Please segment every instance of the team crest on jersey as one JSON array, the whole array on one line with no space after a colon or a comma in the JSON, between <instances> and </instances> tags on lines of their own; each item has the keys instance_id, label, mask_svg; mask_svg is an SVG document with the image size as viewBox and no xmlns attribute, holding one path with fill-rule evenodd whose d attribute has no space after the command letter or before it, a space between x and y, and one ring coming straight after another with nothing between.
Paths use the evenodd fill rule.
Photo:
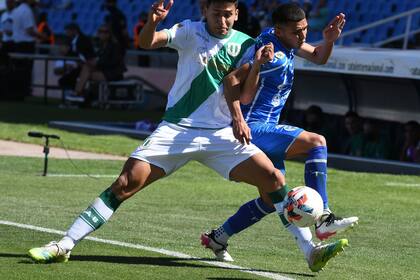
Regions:
<instances>
[{"instance_id":1,"label":"team crest on jersey","mask_svg":"<svg viewBox=\"0 0 420 280\"><path fill-rule=\"evenodd\" d=\"M239 55L241 49L241 45L237 43L228 43L227 46L227 52L230 56L237 57L235 56Z\"/></svg>"},{"instance_id":2,"label":"team crest on jersey","mask_svg":"<svg viewBox=\"0 0 420 280\"><path fill-rule=\"evenodd\" d=\"M282 59L286 56L285 55L283 52L279 51L274 54L274 55L276 58L281 60Z\"/></svg>"},{"instance_id":3,"label":"team crest on jersey","mask_svg":"<svg viewBox=\"0 0 420 280\"><path fill-rule=\"evenodd\" d=\"M277 106L276 107L280 105L281 99L279 94L275 94L277 95L274 95L272 100L271 103L273 106Z\"/></svg>"}]
</instances>

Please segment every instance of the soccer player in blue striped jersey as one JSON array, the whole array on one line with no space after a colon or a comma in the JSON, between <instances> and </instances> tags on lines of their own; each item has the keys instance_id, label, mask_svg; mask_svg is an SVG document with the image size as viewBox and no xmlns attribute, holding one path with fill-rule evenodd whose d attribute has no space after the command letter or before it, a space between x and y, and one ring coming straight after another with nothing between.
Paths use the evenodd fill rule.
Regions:
<instances>
[{"instance_id":1,"label":"soccer player in blue striped jersey","mask_svg":"<svg viewBox=\"0 0 420 280\"><path fill-rule=\"evenodd\" d=\"M321 241L352 226L358 221L358 217L341 218L334 215L329 208L327 192L327 145L324 137L290 125L278 125L281 112L291 92L294 78L294 57L297 55L317 64L325 64L330 56L335 42L338 38L345 23L345 14L338 14L323 31L324 42L316 48L305 42L308 26L304 12L297 4L282 4L273 12L272 19L274 26L261 34L257 39L256 49L263 45L272 44L274 49L274 59L258 67L254 67L252 57L250 62L225 77L225 94L232 113L234 134L236 138L242 142L253 143L266 153L276 167L285 174L284 160L306 154L305 169L305 184L319 192L324 201L324 213L321 219L316 225L316 235ZM233 235L238 233L260 220L268 214L274 212L274 208L270 205L265 204L261 197L250 201L241 206L238 211L216 230L201 235L203 243L212 244L220 250L226 251L227 240ZM280 217L286 227L295 237L309 264L311 270L315 271L319 269L319 265L314 266L311 262L315 246L312 241L312 235L309 228L299 228L287 222L284 217ZM231 256L226 252L222 255L228 255L231 260ZM337 245L332 242L331 246Z\"/></svg>"}]
</instances>

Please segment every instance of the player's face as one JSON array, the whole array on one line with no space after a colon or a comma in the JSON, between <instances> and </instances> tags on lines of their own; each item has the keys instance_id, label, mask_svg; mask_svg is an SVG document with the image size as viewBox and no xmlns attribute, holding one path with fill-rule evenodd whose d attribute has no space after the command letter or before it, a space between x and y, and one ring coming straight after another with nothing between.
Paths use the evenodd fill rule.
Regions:
<instances>
[{"instance_id":1,"label":"player's face","mask_svg":"<svg viewBox=\"0 0 420 280\"><path fill-rule=\"evenodd\" d=\"M290 49L298 49L305 42L307 34L308 25L306 19L302 19L301 21L295 22L289 22L286 24L279 25L275 25L274 31L276 35L282 43L285 46Z\"/></svg>"},{"instance_id":2,"label":"player's face","mask_svg":"<svg viewBox=\"0 0 420 280\"><path fill-rule=\"evenodd\" d=\"M205 15L207 22L209 31L211 35L218 37L222 37L228 34L238 17L238 10L234 3L226 2L212 2L205 10Z\"/></svg>"}]
</instances>

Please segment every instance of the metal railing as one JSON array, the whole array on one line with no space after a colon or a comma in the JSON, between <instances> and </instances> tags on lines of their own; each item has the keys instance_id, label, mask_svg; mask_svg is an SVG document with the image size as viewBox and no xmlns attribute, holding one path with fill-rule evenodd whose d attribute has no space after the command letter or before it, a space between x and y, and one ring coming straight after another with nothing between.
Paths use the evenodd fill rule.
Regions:
<instances>
[{"instance_id":1,"label":"metal railing","mask_svg":"<svg viewBox=\"0 0 420 280\"><path fill-rule=\"evenodd\" d=\"M343 45L343 41L345 37L367 30L387 23L394 21L398 19L407 17L407 20L404 33L373 44L373 46L378 47L390 42L398 40L403 39L403 49L407 49L408 41L410 36L415 34L420 33L420 29L410 31L413 15L420 12L420 7L414 9L377 21L342 33L339 40L337 44L339 45Z\"/></svg>"}]
</instances>

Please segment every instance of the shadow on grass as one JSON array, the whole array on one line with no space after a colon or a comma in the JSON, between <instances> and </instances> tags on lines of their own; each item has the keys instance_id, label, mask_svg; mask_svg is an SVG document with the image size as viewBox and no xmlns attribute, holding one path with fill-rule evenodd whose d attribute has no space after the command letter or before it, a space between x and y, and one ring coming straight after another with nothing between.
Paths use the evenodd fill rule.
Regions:
<instances>
[{"instance_id":1,"label":"shadow on grass","mask_svg":"<svg viewBox=\"0 0 420 280\"><path fill-rule=\"evenodd\" d=\"M135 256L137 257L129 256L115 256L93 255L71 255L71 262L79 261L82 262L99 262L119 264L146 265L152 265L172 267L181 267L206 268L236 270L246 271L248 269L241 269L225 267L219 267L216 265L196 263L201 261L208 262L212 262L215 260L209 258L193 259L169 257L151 257ZM288 275L292 275L306 277L315 277L314 274L299 273L293 272L253 269L249 269L249 271L254 271ZM20 260L19 263L26 264L34 264L34 262L29 260L27 254L22 254L0 253L0 258L25 258L25 260ZM207 278L210 279L216 280L241 279L249 279L247 278Z\"/></svg>"}]
</instances>

